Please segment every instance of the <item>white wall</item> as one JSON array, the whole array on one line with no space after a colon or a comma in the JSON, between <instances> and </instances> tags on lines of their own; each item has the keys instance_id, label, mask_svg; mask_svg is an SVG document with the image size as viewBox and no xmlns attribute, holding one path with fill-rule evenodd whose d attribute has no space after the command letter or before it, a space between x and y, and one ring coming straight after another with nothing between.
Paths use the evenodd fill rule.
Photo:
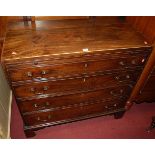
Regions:
<instances>
[{"instance_id":1,"label":"white wall","mask_svg":"<svg viewBox=\"0 0 155 155\"><path fill-rule=\"evenodd\" d=\"M0 138L10 138L10 122L11 110L12 94L12 93L8 85L6 80L1 66L0 67Z\"/></svg>"}]
</instances>

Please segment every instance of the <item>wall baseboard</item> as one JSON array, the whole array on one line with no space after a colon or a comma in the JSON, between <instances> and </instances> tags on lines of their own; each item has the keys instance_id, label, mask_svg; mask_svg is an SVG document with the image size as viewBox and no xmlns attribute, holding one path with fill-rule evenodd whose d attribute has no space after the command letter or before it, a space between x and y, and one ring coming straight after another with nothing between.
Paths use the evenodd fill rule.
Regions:
<instances>
[{"instance_id":1,"label":"wall baseboard","mask_svg":"<svg viewBox=\"0 0 155 155\"><path fill-rule=\"evenodd\" d=\"M10 136L10 132L11 118L11 110L12 104L12 100L13 96L12 98L13 94L12 96L12 91L10 91L10 97L9 102L9 106L8 119L8 128L7 137L5 138L10 139L11 138Z\"/></svg>"},{"instance_id":2,"label":"wall baseboard","mask_svg":"<svg viewBox=\"0 0 155 155\"><path fill-rule=\"evenodd\" d=\"M10 136L10 132L11 118L11 114L12 100L12 91L10 91L9 96L9 101L8 105L7 109L8 108L6 112L6 110L3 106L1 102L0 106L1 116L0 122L1 120L0 125L0 139L8 139L12 138Z\"/></svg>"}]
</instances>

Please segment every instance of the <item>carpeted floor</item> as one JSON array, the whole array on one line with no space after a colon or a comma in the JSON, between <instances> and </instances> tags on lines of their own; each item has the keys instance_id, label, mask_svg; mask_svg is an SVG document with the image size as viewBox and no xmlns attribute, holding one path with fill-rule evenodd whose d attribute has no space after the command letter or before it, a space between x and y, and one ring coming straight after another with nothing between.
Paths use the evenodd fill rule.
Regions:
<instances>
[{"instance_id":1,"label":"carpeted floor","mask_svg":"<svg viewBox=\"0 0 155 155\"><path fill-rule=\"evenodd\" d=\"M37 134L34 138L38 138L43 139L41 138L62 139L60 138L65 139L63 138L69 139L73 138L80 139L98 139L109 138L116 139L116 138L120 139L129 138L127 139L134 138L145 138L143 139L149 138L154 139L155 137L155 129L148 133L145 129L150 125L152 118L153 114L155 117L155 103L142 103L144 104L135 105L127 112L126 113L122 119L117 119L119 120L114 119L113 116L106 116L90 119L85 120L66 124L49 127L40 130L35 133ZM26 138L23 131L23 126L21 117L16 104L13 100L12 109L11 130L11 138L14 139L22 139Z\"/></svg>"}]
</instances>

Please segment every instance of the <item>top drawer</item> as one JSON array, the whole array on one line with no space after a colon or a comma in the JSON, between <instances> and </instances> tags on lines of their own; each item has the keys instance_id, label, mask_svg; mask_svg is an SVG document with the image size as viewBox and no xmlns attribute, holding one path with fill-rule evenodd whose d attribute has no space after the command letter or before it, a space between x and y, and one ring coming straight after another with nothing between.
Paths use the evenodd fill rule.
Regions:
<instances>
[{"instance_id":1,"label":"top drawer","mask_svg":"<svg viewBox=\"0 0 155 155\"><path fill-rule=\"evenodd\" d=\"M26 65L26 68L24 65L16 66L7 69L12 82L31 80L34 81L45 81L48 79L58 78L62 78L76 76L87 74L91 74L93 73L100 72L98 73L104 72L123 69L135 67L142 67L147 59L146 56L138 55L137 57L131 56L124 58L114 57L116 58L90 60L88 61L78 62L62 63L50 65L50 64L39 65L37 64L34 66L30 66Z\"/></svg>"}]
</instances>

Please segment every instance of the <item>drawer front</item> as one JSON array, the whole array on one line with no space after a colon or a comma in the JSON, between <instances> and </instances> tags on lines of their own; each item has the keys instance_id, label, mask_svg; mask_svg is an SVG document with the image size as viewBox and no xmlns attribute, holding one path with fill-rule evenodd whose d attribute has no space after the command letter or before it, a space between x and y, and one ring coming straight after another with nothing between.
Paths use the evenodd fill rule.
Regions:
<instances>
[{"instance_id":1,"label":"drawer front","mask_svg":"<svg viewBox=\"0 0 155 155\"><path fill-rule=\"evenodd\" d=\"M55 78L62 78L74 76L77 76L85 74L90 74L98 72L103 72L115 70L128 68L132 67L143 66L146 60L147 59L143 56L138 56L138 57L118 58L108 59L104 59L96 61L89 61L76 63L58 64L53 65L49 66L43 66L35 67L31 67L25 68L24 66L20 67L16 66L16 69L8 69L9 77L10 77L12 82L23 81L28 80L39 81L37 80L42 81Z\"/></svg>"},{"instance_id":2,"label":"drawer front","mask_svg":"<svg viewBox=\"0 0 155 155\"><path fill-rule=\"evenodd\" d=\"M119 100L113 100L115 101L101 102L96 103L81 105L83 106L77 105L79 106L70 106L60 110L60 109L53 111L49 111L38 113L33 114L29 115L25 115L23 116L25 124L25 125L29 126L41 124L53 122L60 121L70 120L73 119L77 119L84 116L89 116L106 112L111 112L117 109L122 108L123 108L125 103Z\"/></svg>"},{"instance_id":3,"label":"drawer front","mask_svg":"<svg viewBox=\"0 0 155 155\"><path fill-rule=\"evenodd\" d=\"M64 80L64 79L53 81L37 83L33 83L22 85L20 85L14 86L14 92L17 98L26 98L32 97L49 95L54 96L58 96L76 93L90 90L94 90L98 89L105 88L112 86L116 86L121 85L124 83L135 83L137 79L137 77L136 72L134 75L131 71L131 73L118 73L106 75L100 75L96 76L96 75L88 77L82 77L72 78Z\"/></svg>"},{"instance_id":4,"label":"drawer front","mask_svg":"<svg viewBox=\"0 0 155 155\"><path fill-rule=\"evenodd\" d=\"M71 95L67 95L58 97L52 97L36 99L31 100L27 101L19 101L18 104L19 102L18 106L19 106L22 113L30 112L35 111L47 109L52 109L63 108L63 107L75 104L80 104L91 103L95 101L102 100L110 100L113 98L124 98L125 101L128 95L129 95L131 91L131 87L127 85L124 86L114 87L99 90L95 91L91 91L86 93L80 93Z\"/></svg>"}]
</instances>

